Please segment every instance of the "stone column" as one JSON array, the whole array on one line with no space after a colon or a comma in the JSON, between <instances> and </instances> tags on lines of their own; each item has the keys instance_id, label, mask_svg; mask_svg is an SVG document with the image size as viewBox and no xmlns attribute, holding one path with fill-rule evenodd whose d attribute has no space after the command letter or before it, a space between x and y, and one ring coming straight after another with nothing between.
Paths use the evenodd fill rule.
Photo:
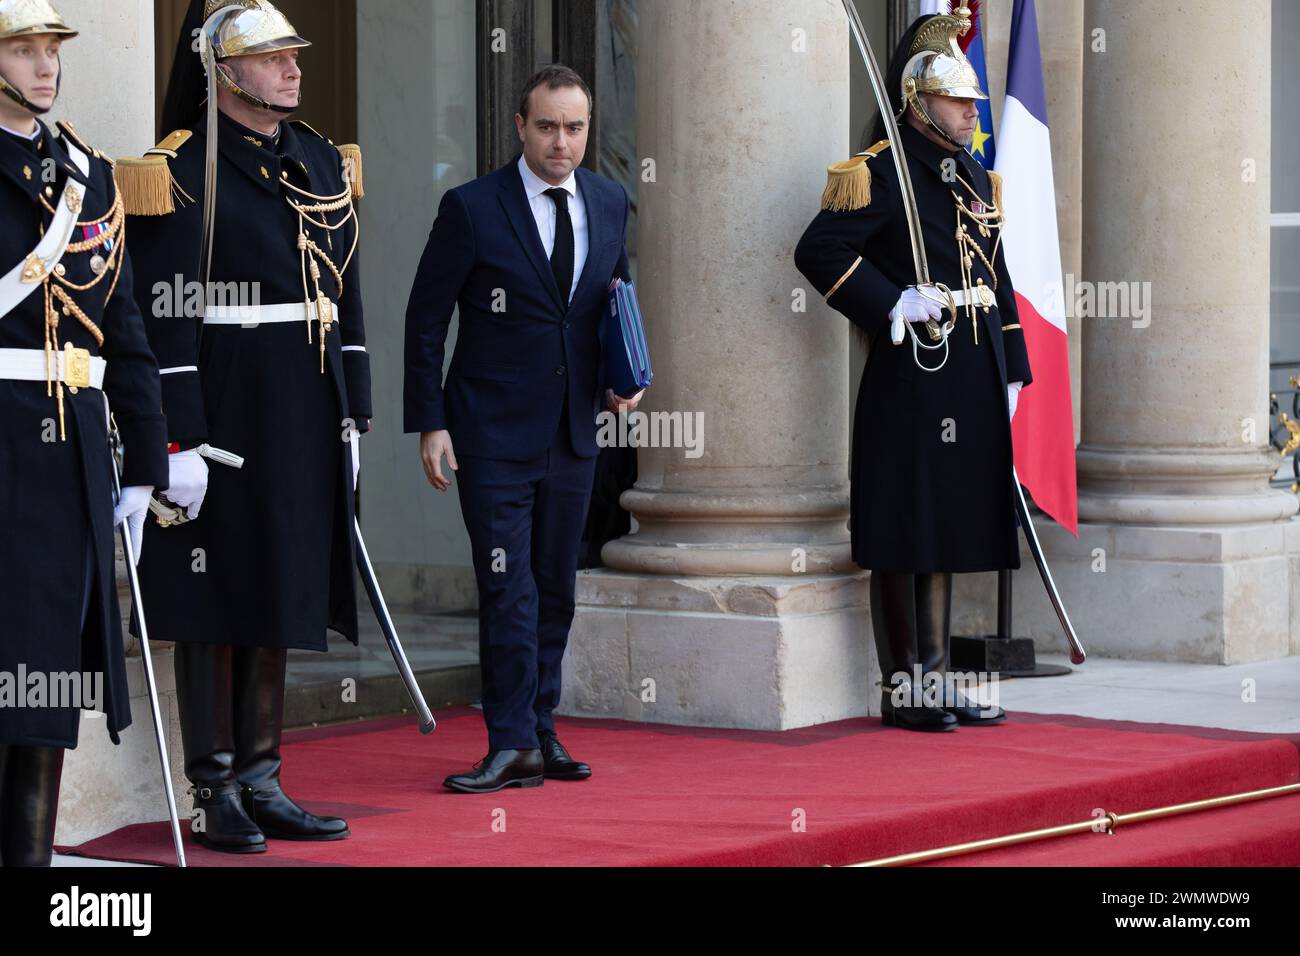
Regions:
<instances>
[{"instance_id":1,"label":"stone column","mask_svg":"<svg viewBox=\"0 0 1300 956\"><path fill-rule=\"evenodd\" d=\"M152 0L54 0L54 4L70 27L81 32L62 46L63 79L59 99L48 120L68 119L90 144L109 156L138 155L156 142L154 115L154 16Z\"/></svg>"},{"instance_id":2,"label":"stone column","mask_svg":"<svg viewBox=\"0 0 1300 956\"><path fill-rule=\"evenodd\" d=\"M640 189L639 288L657 376L641 410L674 413L703 424L701 455L681 447L640 449L639 482L622 500L638 522L634 534L606 546L604 558L611 570L580 575L578 614L566 663L565 706L573 713L625 715L647 720L769 728L797 726L867 712L869 636L862 574L854 574L848 546L848 323L826 307L793 266L793 248L816 210L828 163L848 154L848 24L839 0L672 0L641 5L638 76L639 152L649 172Z\"/></svg>"},{"instance_id":3,"label":"stone column","mask_svg":"<svg viewBox=\"0 0 1300 956\"><path fill-rule=\"evenodd\" d=\"M1082 637L1098 653L1117 656L1230 663L1294 654L1296 554L1300 538L1296 499L1267 484L1279 461L1268 448L1270 131L1270 3L1261 0L1214 7L1210 30L1159 4L1088 0L1084 57L1084 138L1083 286L1066 302L1083 315L1083 442L1078 451L1081 533L1078 542L1053 528L1048 535ZM1031 627L1054 633L1041 599L1032 599Z\"/></svg>"}]
</instances>

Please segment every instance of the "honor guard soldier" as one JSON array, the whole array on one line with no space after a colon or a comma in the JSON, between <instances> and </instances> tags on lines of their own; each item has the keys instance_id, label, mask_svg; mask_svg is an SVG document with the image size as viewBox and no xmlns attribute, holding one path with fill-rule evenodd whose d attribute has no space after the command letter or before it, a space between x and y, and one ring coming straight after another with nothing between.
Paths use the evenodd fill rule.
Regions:
<instances>
[{"instance_id":1,"label":"honor guard soldier","mask_svg":"<svg viewBox=\"0 0 1300 956\"><path fill-rule=\"evenodd\" d=\"M988 99L956 40L970 28L964 3L953 15L921 17L910 27L895 55L886 84L902 143L889 143L880 120L874 147L832 167L820 211L795 250L797 267L829 302L871 340L856 407L851 472L851 539L855 563L871 572L871 619L883 678L882 709L884 723L915 730L954 730L958 724L999 723L1007 719L1000 707L980 708L959 693L941 698L921 686L943 682L948 660L952 574L1019 567L1010 424L1019 390L1032 379L1011 282L1000 247L1001 181L968 154L977 120L976 100ZM900 148L910 174L932 283L918 287L908 216L893 153Z\"/></svg>"},{"instance_id":2,"label":"honor guard soldier","mask_svg":"<svg viewBox=\"0 0 1300 956\"><path fill-rule=\"evenodd\" d=\"M122 204L114 185L112 163L60 122L57 136L40 119L55 103L61 80L60 44L78 35L45 0L0 0L0 271L0 517L6 528L0 536L0 673L0 862L7 866L45 866L51 859L64 750L77 745L81 708L103 708L112 741L131 722L114 563L113 524L126 516L138 543L152 488L167 486L166 442L157 371L133 295ZM106 396L125 446L122 495L115 514Z\"/></svg>"},{"instance_id":3,"label":"honor guard soldier","mask_svg":"<svg viewBox=\"0 0 1300 956\"><path fill-rule=\"evenodd\" d=\"M280 749L287 650L327 650L327 628L358 641L353 532L357 435L370 427L370 390L357 255L358 227L353 200L362 194L358 148L335 146L305 124L288 120L300 103L299 50L309 46L279 10L265 0L194 0L182 31L165 107L164 128L175 129L141 158L120 161L118 170L139 255L137 294L159 362L171 452L169 498L155 503L159 521L148 523L141 577L154 634L176 642L176 678L186 773L194 788L194 836L208 848L232 852L264 852L267 838L333 841L350 835L344 819L314 816L290 800L280 787ZM239 458L217 455L209 471L213 446Z\"/></svg>"}]
</instances>

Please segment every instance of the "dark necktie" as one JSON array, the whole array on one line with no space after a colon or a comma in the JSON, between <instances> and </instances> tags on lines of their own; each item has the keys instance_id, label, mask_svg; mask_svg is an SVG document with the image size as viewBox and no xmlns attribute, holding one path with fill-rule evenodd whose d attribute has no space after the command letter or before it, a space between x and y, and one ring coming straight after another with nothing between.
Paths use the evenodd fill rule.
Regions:
<instances>
[{"instance_id":1,"label":"dark necktie","mask_svg":"<svg viewBox=\"0 0 1300 956\"><path fill-rule=\"evenodd\" d=\"M550 261L557 286L563 302L568 305L574 275L575 259L575 243L573 225L568 204L569 193L561 188L547 189L545 194L554 201L556 208L556 220L555 239Z\"/></svg>"}]
</instances>

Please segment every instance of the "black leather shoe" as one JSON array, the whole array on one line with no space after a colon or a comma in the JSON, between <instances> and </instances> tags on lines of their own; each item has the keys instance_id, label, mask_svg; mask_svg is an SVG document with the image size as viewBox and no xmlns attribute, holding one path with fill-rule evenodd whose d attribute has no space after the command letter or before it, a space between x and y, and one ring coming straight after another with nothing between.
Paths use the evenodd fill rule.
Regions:
<instances>
[{"instance_id":1,"label":"black leather shoe","mask_svg":"<svg viewBox=\"0 0 1300 956\"><path fill-rule=\"evenodd\" d=\"M444 786L455 791L470 793L491 793L513 786L523 788L543 786L544 780L544 762L541 749L491 751L468 773L448 776L444 781Z\"/></svg>"},{"instance_id":2,"label":"black leather shoe","mask_svg":"<svg viewBox=\"0 0 1300 956\"><path fill-rule=\"evenodd\" d=\"M575 760L570 756L554 732L543 732L538 735L544 762L544 776L548 779L578 780L590 778L592 770L588 764Z\"/></svg>"},{"instance_id":3,"label":"black leather shoe","mask_svg":"<svg viewBox=\"0 0 1300 956\"><path fill-rule=\"evenodd\" d=\"M953 715L960 724L977 726L998 724L1006 722L1007 718L1006 712L1000 707L993 706L986 708L982 707L977 703L973 703L958 691L956 694L958 703L954 706L944 707L945 711Z\"/></svg>"},{"instance_id":4,"label":"black leather shoe","mask_svg":"<svg viewBox=\"0 0 1300 956\"><path fill-rule=\"evenodd\" d=\"M242 791L242 803L249 817L268 838L305 841L326 841L343 839L351 835L345 819L331 816L324 817L313 814L300 807L285 794L277 783L257 790L246 786Z\"/></svg>"},{"instance_id":5,"label":"black leather shoe","mask_svg":"<svg viewBox=\"0 0 1300 956\"><path fill-rule=\"evenodd\" d=\"M264 834L248 816L240 799L240 786L233 782L215 787L196 785L194 789L194 814L191 818L191 835L201 845L212 850L231 853L264 853L267 848Z\"/></svg>"},{"instance_id":6,"label":"black leather shoe","mask_svg":"<svg viewBox=\"0 0 1300 956\"><path fill-rule=\"evenodd\" d=\"M883 724L910 730L933 732L943 732L956 730L958 726L958 718L937 705L913 704L895 707L892 702L890 689L884 689L882 693L881 707Z\"/></svg>"}]
</instances>

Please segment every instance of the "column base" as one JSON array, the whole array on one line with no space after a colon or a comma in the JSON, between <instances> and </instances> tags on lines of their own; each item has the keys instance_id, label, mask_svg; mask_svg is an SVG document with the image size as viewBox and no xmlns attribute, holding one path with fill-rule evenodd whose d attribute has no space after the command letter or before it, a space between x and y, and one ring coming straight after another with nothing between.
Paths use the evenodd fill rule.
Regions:
<instances>
[{"instance_id":1,"label":"column base","mask_svg":"<svg viewBox=\"0 0 1300 956\"><path fill-rule=\"evenodd\" d=\"M1078 540L1049 519L1036 515L1037 530L1060 594L1082 643L1090 655L1139 660L1231 664L1274 659L1300 654L1300 518L1262 523L1219 526L1143 526L1120 523L1080 523ZM1033 560L1022 540L1022 568L1013 575L1014 635L1033 637L1040 652L1065 652L1065 640ZM954 598L953 633L992 633L996 622L996 574L959 576Z\"/></svg>"},{"instance_id":2,"label":"column base","mask_svg":"<svg viewBox=\"0 0 1300 956\"><path fill-rule=\"evenodd\" d=\"M579 572L575 618L565 659L561 713L574 716L617 718L669 724L772 730L783 730L878 713L878 667L870 628L868 573L797 577L665 577L599 570Z\"/></svg>"},{"instance_id":3,"label":"column base","mask_svg":"<svg viewBox=\"0 0 1300 956\"><path fill-rule=\"evenodd\" d=\"M126 659L132 724L121 735L121 746L113 746L105 728L105 718L82 712L78 747L66 754L57 823L56 844L77 845L128 825L168 819L150 706L144 679L143 663L137 652ZM193 804L184 770L184 759L176 701L173 653L152 641L155 676L165 731L173 786L183 827Z\"/></svg>"}]
</instances>

